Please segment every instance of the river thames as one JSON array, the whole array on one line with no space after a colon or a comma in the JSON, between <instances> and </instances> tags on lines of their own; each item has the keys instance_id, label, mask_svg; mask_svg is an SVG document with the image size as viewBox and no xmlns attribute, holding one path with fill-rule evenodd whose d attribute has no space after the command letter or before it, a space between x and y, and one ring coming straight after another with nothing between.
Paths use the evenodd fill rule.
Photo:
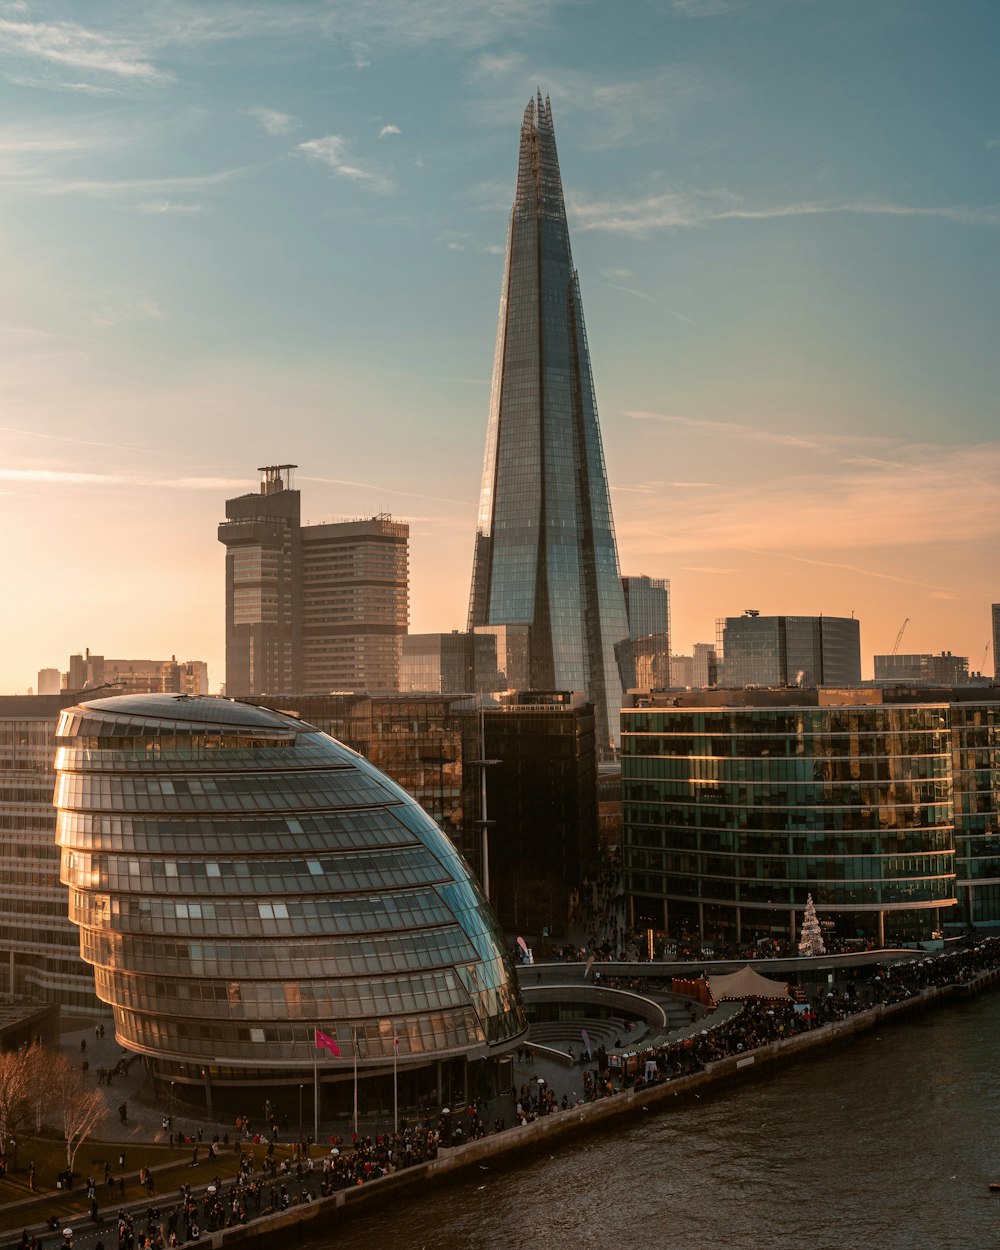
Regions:
<instances>
[{"instance_id":1,"label":"river thames","mask_svg":"<svg viewBox=\"0 0 1000 1250\"><path fill-rule=\"evenodd\" d=\"M995 992L911 1018L748 1083L723 1087L718 1091L561 1144L557 1154L528 1154L522 1164L506 1163L475 1170L460 1182L436 1186L332 1225L328 1236L302 1243L312 1250L368 1250L375 1244L403 1250L576 1250L619 1247L746 1250L777 1247L792 1250L961 1250L996 1245L1000 1228L1000 1196L988 1193L988 1182L1000 1179L1000 1082L997 1075L1000 996Z\"/></svg>"}]
</instances>

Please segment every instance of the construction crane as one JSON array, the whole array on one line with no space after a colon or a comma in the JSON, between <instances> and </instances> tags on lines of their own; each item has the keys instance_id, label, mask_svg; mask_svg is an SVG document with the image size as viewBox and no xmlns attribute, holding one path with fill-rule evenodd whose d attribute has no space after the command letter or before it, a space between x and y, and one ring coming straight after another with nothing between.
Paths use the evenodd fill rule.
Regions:
<instances>
[{"instance_id":1,"label":"construction crane","mask_svg":"<svg viewBox=\"0 0 1000 1250\"><path fill-rule=\"evenodd\" d=\"M895 656L898 652L904 633L910 618L906 617L904 620L898 632L890 652L890 656Z\"/></svg>"},{"instance_id":2,"label":"construction crane","mask_svg":"<svg viewBox=\"0 0 1000 1250\"><path fill-rule=\"evenodd\" d=\"M987 641L979 670L980 676L984 672L990 649L990 643Z\"/></svg>"}]
</instances>

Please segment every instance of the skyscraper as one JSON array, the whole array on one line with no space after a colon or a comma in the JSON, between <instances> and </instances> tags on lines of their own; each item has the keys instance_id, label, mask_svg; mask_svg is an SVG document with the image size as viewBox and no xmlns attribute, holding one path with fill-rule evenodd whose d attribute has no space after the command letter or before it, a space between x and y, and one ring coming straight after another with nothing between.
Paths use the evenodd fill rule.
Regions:
<instances>
[{"instance_id":1,"label":"skyscraper","mask_svg":"<svg viewBox=\"0 0 1000 1250\"><path fill-rule=\"evenodd\" d=\"M742 616L725 618L721 633L723 660L720 684L736 688L748 686L851 686L861 684L860 626L856 618L789 616L767 617L750 608Z\"/></svg>"},{"instance_id":2,"label":"skyscraper","mask_svg":"<svg viewBox=\"0 0 1000 1250\"><path fill-rule=\"evenodd\" d=\"M595 704L598 740L602 749L617 739L622 686L631 684L627 647L614 651L629 636L578 279L573 265L549 101L538 97L527 105L522 123L516 192L508 229L468 626L529 624L531 687L585 691Z\"/></svg>"},{"instance_id":3,"label":"skyscraper","mask_svg":"<svg viewBox=\"0 0 1000 1250\"><path fill-rule=\"evenodd\" d=\"M398 687L401 638L408 630L408 525L384 514L358 520L301 526L300 493L291 487L293 465L263 466L260 491L226 501L226 521L219 526L218 538L226 547L226 692L233 697L283 692L329 693L334 690L395 691Z\"/></svg>"},{"instance_id":4,"label":"skyscraper","mask_svg":"<svg viewBox=\"0 0 1000 1250\"><path fill-rule=\"evenodd\" d=\"M645 689L666 688L671 684L670 659L670 580L641 575L622 577L636 687Z\"/></svg>"}]
</instances>

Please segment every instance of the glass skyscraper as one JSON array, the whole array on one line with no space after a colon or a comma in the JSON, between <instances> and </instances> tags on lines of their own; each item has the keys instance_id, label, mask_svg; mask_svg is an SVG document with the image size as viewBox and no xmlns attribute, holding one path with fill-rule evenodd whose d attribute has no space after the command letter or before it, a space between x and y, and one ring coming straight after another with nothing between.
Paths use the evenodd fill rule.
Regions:
<instances>
[{"instance_id":1,"label":"glass skyscraper","mask_svg":"<svg viewBox=\"0 0 1000 1250\"><path fill-rule=\"evenodd\" d=\"M532 688L584 691L594 702L601 749L617 738L623 680L631 686L631 673L619 672L619 661L628 667L628 647L615 648L629 637L578 279L573 265L549 100L538 97L525 110L521 133L516 193L508 230L468 627L521 624L530 626L530 675Z\"/></svg>"}]
</instances>

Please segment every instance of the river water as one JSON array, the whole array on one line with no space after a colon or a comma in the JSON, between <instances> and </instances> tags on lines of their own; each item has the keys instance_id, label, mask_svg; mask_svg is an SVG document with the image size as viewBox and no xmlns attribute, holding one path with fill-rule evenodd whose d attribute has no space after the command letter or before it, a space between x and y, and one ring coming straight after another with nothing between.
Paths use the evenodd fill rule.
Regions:
<instances>
[{"instance_id":1,"label":"river water","mask_svg":"<svg viewBox=\"0 0 1000 1250\"><path fill-rule=\"evenodd\" d=\"M939 1008L755 1079L585 1135L558 1143L556 1155L532 1153L521 1163L492 1164L461 1179L333 1223L327 1236L307 1242L308 1250L421 1250L668 1250L761 1250L765 1247L787 1250L978 1250L1000 1244L1000 1196L988 1193L988 1182L1000 1179L1000 994L989 993L967 1002Z\"/></svg>"}]
</instances>

